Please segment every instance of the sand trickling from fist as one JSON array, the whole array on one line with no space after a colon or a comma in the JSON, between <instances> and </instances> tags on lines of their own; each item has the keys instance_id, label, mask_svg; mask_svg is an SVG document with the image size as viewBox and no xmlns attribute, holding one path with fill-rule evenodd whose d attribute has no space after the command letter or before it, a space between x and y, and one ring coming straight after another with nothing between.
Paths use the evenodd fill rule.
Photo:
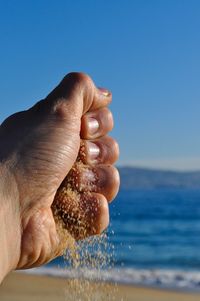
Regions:
<instances>
[{"instance_id":1,"label":"sand trickling from fist","mask_svg":"<svg viewBox=\"0 0 200 301\"><path fill-rule=\"evenodd\" d=\"M84 146L82 145L76 162L58 190L52 205L52 210L60 239L60 250L65 250L64 255L66 265L66 269L70 270L71 279L69 281L70 285L68 285L65 293L66 301L112 301L116 300L117 290L117 286L112 289L104 280L103 271L111 268L112 266L114 252L113 247L105 233L84 239L86 233L96 234L94 229L91 228L91 222L93 218L92 214L88 215L87 204L87 199L91 198L90 189L95 192L95 186L99 181L91 166L86 165L83 163L85 155ZM84 179L88 185L82 185L80 179L81 173L89 171L91 180ZM90 223L87 222L90 217ZM95 283L95 291L94 288L94 281Z\"/></svg>"}]
</instances>

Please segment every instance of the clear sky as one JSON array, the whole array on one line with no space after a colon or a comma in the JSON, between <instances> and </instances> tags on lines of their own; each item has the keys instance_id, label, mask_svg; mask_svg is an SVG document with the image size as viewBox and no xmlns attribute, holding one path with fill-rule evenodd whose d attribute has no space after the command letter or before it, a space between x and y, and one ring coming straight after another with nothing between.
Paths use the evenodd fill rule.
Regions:
<instances>
[{"instance_id":1,"label":"clear sky","mask_svg":"<svg viewBox=\"0 0 200 301\"><path fill-rule=\"evenodd\" d=\"M98 86L105 86L113 91L113 102L111 106L115 119L115 128L112 134L119 142L121 150L120 164L145 165L155 167L190 169L200 169L200 1L196 0L94 0L66 0L50 1L50 0L0 1L0 121L12 113L29 107L36 101L44 97L60 80L67 73L71 71L83 71L91 75Z\"/></svg>"}]
</instances>

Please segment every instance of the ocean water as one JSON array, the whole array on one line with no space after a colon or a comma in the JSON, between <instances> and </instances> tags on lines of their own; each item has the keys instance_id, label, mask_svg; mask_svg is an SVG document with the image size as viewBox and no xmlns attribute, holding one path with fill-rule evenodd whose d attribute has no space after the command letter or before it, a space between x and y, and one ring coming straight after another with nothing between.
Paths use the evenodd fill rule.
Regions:
<instances>
[{"instance_id":1,"label":"ocean water","mask_svg":"<svg viewBox=\"0 0 200 301\"><path fill-rule=\"evenodd\" d=\"M200 190L188 190L161 189L157 190L143 190L121 191L110 207L111 224L108 230L109 247L107 252L112 252L110 267L100 271L103 280L123 283L175 288L183 289L200 290ZM51 275L72 277L72 272L69 268L64 268L63 258L59 258L44 267L39 269L33 269L31 273L42 273ZM85 267L80 271L73 271L73 275L94 279L99 279L95 270Z\"/></svg>"}]
</instances>

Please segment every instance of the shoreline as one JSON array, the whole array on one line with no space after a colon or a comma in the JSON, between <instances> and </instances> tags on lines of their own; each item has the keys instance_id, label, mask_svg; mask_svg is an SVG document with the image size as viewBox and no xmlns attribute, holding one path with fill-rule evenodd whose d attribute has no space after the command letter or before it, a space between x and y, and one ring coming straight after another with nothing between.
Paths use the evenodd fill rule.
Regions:
<instances>
[{"instance_id":1,"label":"shoreline","mask_svg":"<svg viewBox=\"0 0 200 301\"><path fill-rule=\"evenodd\" d=\"M145 269L127 268L123 268L101 269L102 270L84 268L80 269L73 269L64 267L60 268L53 266L45 266L43 267L35 268L28 270L17 271L20 272L25 273L33 275L38 275L45 276L56 277L64 279L81 279L90 280L96 282L103 282L109 284L113 284L124 285L157 289L161 289L173 291L196 293L200 293L200 272L196 270L190 271L185 270L163 269Z\"/></svg>"},{"instance_id":2,"label":"shoreline","mask_svg":"<svg viewBox=\"0 0 200 301\"><path fill-rule=\"evenodd\" d=\"M198 301L200 298L200 294L195 292L176 291L174 290L136 286L95 282L88 282L84 283L77 279L73 280L50 276L36 275L20 272L13 272L4 280L0 288L0 301L37 301L41 300L46 301L74 301L81 297L81 301L89 300L93 301L98 300L107 301L111 300L120 301L166 301L170 300L183 301Z\"/></svg>"}]
</instances>

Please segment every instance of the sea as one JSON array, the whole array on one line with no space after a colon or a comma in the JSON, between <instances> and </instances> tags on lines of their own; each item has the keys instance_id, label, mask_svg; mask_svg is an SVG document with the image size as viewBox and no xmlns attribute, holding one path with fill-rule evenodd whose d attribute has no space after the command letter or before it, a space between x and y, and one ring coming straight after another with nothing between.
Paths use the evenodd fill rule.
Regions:
<instances>
[{"instance_id":1,"label":"sea","mask_svg":"<svg viewBox=\"0 0 200 301\"><path fill-rule=\"evenodd\" d=\"M106 233L107 246L103 251L110 256L107 263L99 269L99 268L84 266L77 270L72 270L62 257L56 259L44 267L30 270L30 273L64 277L82 277L100 280L117 283L183 290L200 291L200 190L178 189L161 189L157 189L120 191L116 199L110 206L110 225ZM98 246L90 248L89 252L99 252ZM93 254L90 256L97 256Z\"/></svg>"}]
</instances>

